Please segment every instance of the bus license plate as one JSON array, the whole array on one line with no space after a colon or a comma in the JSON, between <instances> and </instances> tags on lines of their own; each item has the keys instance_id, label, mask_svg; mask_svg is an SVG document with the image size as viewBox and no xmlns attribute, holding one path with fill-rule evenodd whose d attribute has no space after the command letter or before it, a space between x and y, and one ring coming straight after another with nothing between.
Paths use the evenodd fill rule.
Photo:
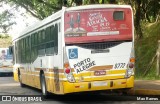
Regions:
<instances>
[{"instance_id":1,"label":"bus license plate","mask_svg":"<svg viewBox=\"0 0 160 104\"><path fill-rule=\"evenodd\" d=\"M100 71L95 71L94 74L95 76L106 75L106 71L102 70Z\"/></svg>"},{"instance_id":2,"label":"bus license plate","mask_svg":"<svg viewBox=\"0 0 160 104\"><path fill-rule=\"evenodd\" d=\"M101 81L103 82L93 82L93 86L97 87L98 86L107 86L107 82Z\"/></svg>"}]
</instances>

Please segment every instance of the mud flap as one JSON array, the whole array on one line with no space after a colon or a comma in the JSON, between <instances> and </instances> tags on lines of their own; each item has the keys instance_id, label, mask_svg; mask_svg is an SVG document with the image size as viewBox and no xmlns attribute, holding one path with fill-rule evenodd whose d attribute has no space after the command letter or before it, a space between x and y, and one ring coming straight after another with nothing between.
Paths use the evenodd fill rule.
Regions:
<instances>
[{"instance_id":1,"label":"mud flap","mask_svg":"<svg viewBox=\"0 0 160 104\"><path fill-rule=\"evenodd\" d=\"M60 91L60 87L59 76L59 72L58 67L54 67L54 77L55 89L56 93L58 91L59 92Z\"/></svg>"}]
</instances>

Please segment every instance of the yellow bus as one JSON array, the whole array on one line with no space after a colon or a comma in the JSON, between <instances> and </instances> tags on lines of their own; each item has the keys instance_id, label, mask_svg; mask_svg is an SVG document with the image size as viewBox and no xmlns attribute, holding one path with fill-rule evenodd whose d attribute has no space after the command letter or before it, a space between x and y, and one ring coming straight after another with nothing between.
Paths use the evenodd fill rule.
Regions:
<instances>
[{"instance_id":1,"label":"yellow bus","mask_svg":"<svg viewBox=\"0 0 160 104\"><path fill-rule=\"evenodd\" d=\"M64 7L59 11L53 14L45 19L26 29L18 36L13 39L13 46L12 48L14 56L14 79L20 82L20 86L28 85L42 90L42 94L46 96L48 92L56 94L66 94L70 93L90 91L111 90L117 89L122 90L131 89L134 85L134 65L135 61L134 54L134 30L132 8L128 5L122 5L107 4L103 5L89 5L73 7L68 8Z\"/></svg>"}]
</instances>

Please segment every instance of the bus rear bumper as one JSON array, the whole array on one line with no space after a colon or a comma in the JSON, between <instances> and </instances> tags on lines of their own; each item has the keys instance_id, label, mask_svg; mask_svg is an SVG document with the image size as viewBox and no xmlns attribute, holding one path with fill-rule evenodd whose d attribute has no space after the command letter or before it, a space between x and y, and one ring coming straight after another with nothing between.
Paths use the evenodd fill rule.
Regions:
<instances>
[{"instance_id":1,"label":"bus rear bumper","mask_svg":"<svg viewBox=\"0 0 160 104\"><path fill-rule=\"evenodd\" d=\"M124 89L133 88L134 84L134 76L129 77L131 78L126 79L122 79L108 80L99 81L85 82L79 82L75 83L63 82L64 88L64 94L69 93L77 92L92 91L105 90Z\"/></svg>"}]
</instances>

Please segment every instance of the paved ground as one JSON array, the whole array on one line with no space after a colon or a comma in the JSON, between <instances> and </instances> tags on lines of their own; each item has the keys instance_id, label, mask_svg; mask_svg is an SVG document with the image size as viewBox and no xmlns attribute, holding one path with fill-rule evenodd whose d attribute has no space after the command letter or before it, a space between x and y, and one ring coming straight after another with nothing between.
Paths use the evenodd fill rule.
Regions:
<instances>
[{"instance_id":1,"label":"paved ground","mask_svg":"<svg viewBox=\"0 0 160 104\"><path fill-rule=\"evenodd\" d=\"M0 77L0 95L40 95L41 93L41 91L30 87L26 87L24 88L20 87L20 84L12 79L14 78L12 77Z\"/></svg>"},{"instance_id":2,"label":"paved ground","mask_svg":"<svg viewBox=\"0 0 160 104\"><path fill-rule=\"evenodd\" d=\"M134 89L132 89L129 93L129 94L136 95L160 95L160 80L137 80L135 81L135 85Z\"/></svg>"},{"instance_id":3,"label":"paved ground","mask_svg":"<svg viewBox=\"0 0 160 104\"><path fill-rule=\"evenodd\" d=\"M159 95L158 98L159 101L150 101L143 100L143 99L140 95L144 95L144 92L147 92L147 95L150 90L153 92L153 87L154 88L155 88L154 90L159 91L159 81L135 81L135 89L131 91L138 95L137 96L133 96L127 95L128 96L122 95L113 95L99 94L95 95L89 94L85 95L81 94L82 95L63 96L51 96L47 101L39 102L0 102L0 104L10 104L8 103L15 104L36 104L58 104L89 104L87 103L94 104L111 104L109 103L116 104L154 104L160 104L160 97ZM19 85L19 83L14 81L13 78L14 77L0 77L0 95L28 95L41 95L41 91L33 88L31 87L27 87L21 88ZM137 98L144 101L137 101ZM149 96L144 96L143 96L144 98ZM146 87L149 85L151 87ZM142 91L142 89L145 90L146 91ZM137 94L137 91L139 92ZM142 88L140 89L138 88ZM160 95L160 93L158 94ZM156 98L157 100L157 97Z\"/></svg>"},{"instance_id":4,"label":"paved ground","mask_svg":"<svg viewBox=\"0 0 160 104\"><path fill-rule=\"evenodd\" d=\"M149 89L160 90L160 80L144 80L146 81L142 80L136 80L135 83L135 89Z\"/></svg>"}]
</instances>

